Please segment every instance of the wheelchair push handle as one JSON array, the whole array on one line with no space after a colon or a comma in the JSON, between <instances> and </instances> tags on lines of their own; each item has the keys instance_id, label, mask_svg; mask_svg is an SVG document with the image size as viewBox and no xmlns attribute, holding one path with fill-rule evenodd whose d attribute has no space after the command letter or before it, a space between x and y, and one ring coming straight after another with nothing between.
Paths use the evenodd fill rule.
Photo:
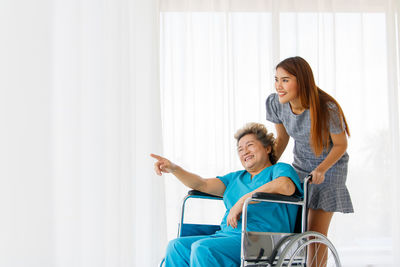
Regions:
<instances>
[{"instance_id":1,"label":"wheelchair push handle","mask_svg":"<svg viewBox=\"0 0 400 267\"><path fill-rule=\"evenodd\" d=\"M304 184L307 184L312 182L312 176L313 175L309 174L304 178Z\"/></svg>"}]
</instances>

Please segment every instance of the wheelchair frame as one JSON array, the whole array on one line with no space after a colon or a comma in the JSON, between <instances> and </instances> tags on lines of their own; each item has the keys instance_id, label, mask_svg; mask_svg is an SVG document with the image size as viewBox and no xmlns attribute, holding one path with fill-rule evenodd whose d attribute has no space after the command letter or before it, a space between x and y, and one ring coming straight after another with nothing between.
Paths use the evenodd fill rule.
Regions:
<instances>
[{"instance_id":1,"label":"wheelchair frame","mask_svg":"<svg viewBox=\"0 0 400 267\"><path fill-rule=\"evenodd\" d=\"M304 198L274 194L262 193L256 193L246 200L243 206L242 215L241 248L241 267L252 267L261 266L269 267L274 266L308 266L307 259L308 250L310 246L322 245L326 246L327 252L332 255L334 266L341 266L340 260L337 251L331 242L323 235L317 232L307 231L307 210L308 184L311 178L310 174L304 181ZM301 225L298 233L251 232L247 230L247 209L249 204L254 201L257 202L269 202L287 204L300 206L301 210ZM215 200L222 200L222 197L211 195L194 190L190 190L183 200L181 208L181 218L178 227L178 237L182 236L185 225L190 225L190 227L197 227L201 234L213 234L218 226L208 225L196 225L184 223L184 217L186 201L191 198L195 198ZM208 227L212 228L207 232ZM184 236L189 235L184 232ZM164 261L160 264L161 267Z\"/></svg>"}]
</instances>

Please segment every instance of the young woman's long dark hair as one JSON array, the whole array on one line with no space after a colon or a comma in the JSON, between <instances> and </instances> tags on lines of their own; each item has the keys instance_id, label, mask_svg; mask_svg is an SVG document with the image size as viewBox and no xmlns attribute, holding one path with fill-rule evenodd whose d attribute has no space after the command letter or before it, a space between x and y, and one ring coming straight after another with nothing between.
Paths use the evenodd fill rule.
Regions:
<instances>
[{"instance_id":1,"label":"young woman's long dark hair","mask_svg":"<svg viewBox=\"0 0 400 267\"><path fill-rule=\"evenodd\" d=\"M330 119L328 110L329 108L328 103L330 102L336 106L339 117L344 124L347 135L350 136L349 128L343 112L337 101L331 96L322 90L316 85L311 67L302 57L292 57L284 60L277 65L276 69L281 68L297 78L298 92L302 107L310 110L311 130L310 143L316 156L320 156L324 149L328 149L330 144L329 121Z\"/></svg>"}]
</instances>

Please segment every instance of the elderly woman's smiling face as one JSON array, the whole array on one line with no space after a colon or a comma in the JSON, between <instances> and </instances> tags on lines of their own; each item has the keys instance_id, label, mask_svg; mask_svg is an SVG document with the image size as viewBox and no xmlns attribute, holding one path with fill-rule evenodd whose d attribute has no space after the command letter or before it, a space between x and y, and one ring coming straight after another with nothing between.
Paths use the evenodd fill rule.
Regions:
<instances>
[{"instance_id":1,"label":"elderly woman's smiling face","mask_svg":"<svg viewBox=\"0 0 400 267\"><path fill-rule=\"evenodd\" d=\"M271 165L268 154L271 152L271 147L265 148L262 143L258 140L254 134L247 134L240 139L238 143L238 152L240 160L243 166L248 172L252 173L257 173L266 167Z\"/></svg>"}]
</instances>

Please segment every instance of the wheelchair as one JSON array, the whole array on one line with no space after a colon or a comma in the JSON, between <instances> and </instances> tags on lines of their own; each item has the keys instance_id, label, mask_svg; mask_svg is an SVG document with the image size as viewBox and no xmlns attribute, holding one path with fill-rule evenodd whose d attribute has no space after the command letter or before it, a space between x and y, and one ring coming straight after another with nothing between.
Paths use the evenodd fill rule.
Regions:
<instances>
[{"instance_id":1,"label":"wheelchair","mask_svg":"<svg viewBox=\"0 0 400 267\"><path fill-rule=\"evenodd\" d=\"M246 200L243 206L242 215L241 248L241 267L245 267L300 266L306 267L323 266L341 266L340 260L337 252L333 244L329 241L327 237L319 233L311 231L306 231L307 227L307 197L308 185L311 177L309 174L304 181L304 194L303 198L275 194L261 193L256 193ZM250 202L269 202L294 205L299 207L296 220L294 233L254 232L247 228L247 209ZM181 216L178 231L178 237L200 235L209 235L213 234L220 229L219 225L191 224L184 222L185 206L187 201L194 198L201 199L222 200L222 197L211 195L194 190L191 190L183 200L181 210ZM319 249L323 254L322 258L317 259ZM314 256L311 256L310 250L314 251ZM159 266L163 266L164 259Z\"/></svg>"}]
</instances>

